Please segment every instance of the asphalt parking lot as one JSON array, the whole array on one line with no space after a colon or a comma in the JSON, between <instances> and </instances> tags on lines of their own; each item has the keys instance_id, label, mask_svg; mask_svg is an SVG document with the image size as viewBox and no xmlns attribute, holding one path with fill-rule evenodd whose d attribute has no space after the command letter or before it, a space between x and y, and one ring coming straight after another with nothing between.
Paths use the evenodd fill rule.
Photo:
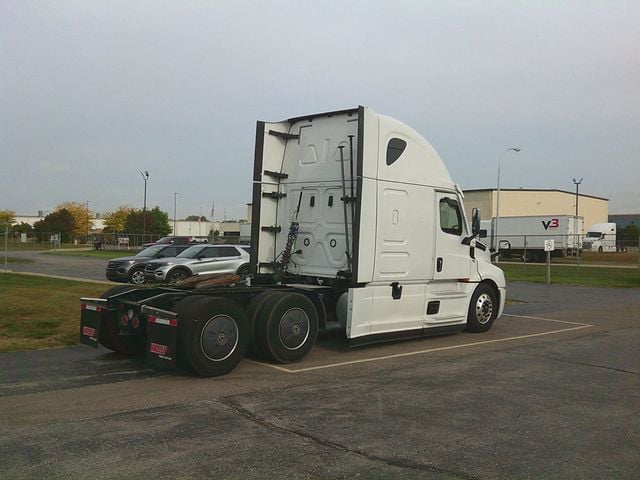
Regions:
<instances>
[{"instance_id":1,"label":"asphalt parking lot","mask_svg":"<svg viewBox=\"0 0 640 480\"><path fill-rule=\"evenodd\" d=\"M349 350L339 337L327 335L301 363L283 366L246 359L229 376L213 379L195 378L184 373L155 370L139 361L84 347L0 355L0 461L4 478L474 478L638 478L640 438L638 407L640 403L639 296L635 290L584 288L511 283L507 313L488 334L460 334Z\"/></svg>"}]
</instances>

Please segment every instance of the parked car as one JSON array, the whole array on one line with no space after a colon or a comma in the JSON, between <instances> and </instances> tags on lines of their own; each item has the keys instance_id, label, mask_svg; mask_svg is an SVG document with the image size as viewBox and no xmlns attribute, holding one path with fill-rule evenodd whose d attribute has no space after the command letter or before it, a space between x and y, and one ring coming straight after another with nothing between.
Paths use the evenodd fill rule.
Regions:
<instances>
[{"instance_id":1,"label":"parked car","mask_svg":"<svg viewBox=\"0 0 640 480\"><path fill-rule=\"evenodd\" d=\"M144 249L134 256L122 257L113 259L108 262L106 270L106 276L108 280L125 283L143 284L146 280L144 271L145 265L149 260L155 259L175 257L190 247L190 245L172 245L154 245Z\"/></svg>"},{"instance_id":2,"label":"parked car","mask_svg":"<svg viewBox=\"0 0 640 480\"><path fill-rule=\"evenodd\" d=\"M196 274L225 273L243 275L247 274L249 270L249 246L243 245L192 245L175 258L151 261L146 264L145 273L147 281L165 282L174 283Z\"/></svg>"},{"instance_id":3,"label":"parked car","mask_svg":"<svg viewBox=\"0 0 640 480\"><path fill-rule=\"evenodd\" d=\"M154 245L163 245L167 244L176 245L188 245L204 243L208 243L208 239L206 237L186 236L167 236L163 237L157 241L143 244L143 247L148 247Z\"/></svg>"}]
</instances>

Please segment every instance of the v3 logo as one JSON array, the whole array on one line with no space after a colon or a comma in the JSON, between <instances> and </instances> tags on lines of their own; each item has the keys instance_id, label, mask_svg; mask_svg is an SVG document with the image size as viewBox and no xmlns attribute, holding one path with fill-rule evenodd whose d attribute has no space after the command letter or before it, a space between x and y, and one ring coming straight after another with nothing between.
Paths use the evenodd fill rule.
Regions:
<instances>
[{"instance_id":1,"label":"v3 logo","mask_svg":"<svg viewBox=\"0 0 640 480\"><path fill-rule=\"evenodd\" d=\"M551 220L545 222L544 220L541 221L545 230L547 230L550 228L558 228L559 226L559 220L556 218L549 219Z\"/></svg>"}]
</instances>

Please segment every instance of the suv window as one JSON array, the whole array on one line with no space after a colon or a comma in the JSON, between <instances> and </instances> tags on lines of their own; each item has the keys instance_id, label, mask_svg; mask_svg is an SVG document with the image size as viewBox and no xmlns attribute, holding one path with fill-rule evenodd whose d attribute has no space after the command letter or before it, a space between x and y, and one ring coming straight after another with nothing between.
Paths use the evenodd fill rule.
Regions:
<instances>
[{"instance_id":1,"label":"suv window","mask_svg":"<svg viewBox=\"0 0 640 480\"><path fill-rule=\"evenodd\" d=\"M159 253L158 257L161 258L175 257L179 252L177 248L173 246L168 246L170 247L166 247Z\"/></svg>"},{"instance_id":2,"label":"suv window","mask_svg":"<svg viewBox=\"0 0 640 480\"><path fill-rule=\"evenodd\" d=\"M457 200L449 198L442 198L439 203L440 221L441 230L445 233L460 236L462 233L462 217Z\"/></svg>"},{"instance_id":3,"label":"suv window","mask_svg":"<svg viewBox=\"0 0 640 480\"><path fill-rule=\"evenodd\" d=\"M240 253L235 247L231 246L219 246L214 249L218 251L217 256L222 257L236 257L240 256Z\"/></svg>"}]
</instances>

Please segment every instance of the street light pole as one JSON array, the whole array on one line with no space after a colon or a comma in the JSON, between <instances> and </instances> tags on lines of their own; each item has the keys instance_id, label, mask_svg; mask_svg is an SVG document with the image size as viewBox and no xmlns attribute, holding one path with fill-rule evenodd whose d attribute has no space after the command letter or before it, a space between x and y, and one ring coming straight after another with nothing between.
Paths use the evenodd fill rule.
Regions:
<instances>
[{"instance_id":1,"label":"street light pole","mask_svg":"<svg viewBox=\"0 0 640 480\"><path fill-rule=\"evenodd\" d=\"M147 183L149 176L149 172L147 171L142 172L142 170L140 173L143 178L144 182L144 192L143 215L143 239L142 243L144 243L146 235L146 209L147 187Z\"/></svg>"},{"instance_id":2,"label":"street light pole","mask_svg":"<svg viewBox=\"0 0 640 480\"><path fill-rule=\"evenodd\" d=\"M174 218L173 235L177 235L176 227L177 213L177 198L178 192L174 192Z\"/></svg>"},{"instance_id":3,"label":"street light pole","mask_svg":"<svg viewBox=\"0 0 640 480\"><path fill-rule=\"evenodd\" d=\"M88 245L89 241L89 202L87 199L86 204L86 242Z\"/></svg>"},{"instance_id":4,"label":"street light pole","mask_svg":"<svg viewBox=\"0 0 640 480\"><path fill-rule=\"evenodd\" d=\"M580 248L579 241L578 223L579 205L579 186L583 180L582 176L578 182L574 177L573 182L576 187L575 213L574 228L577 240L575 248L576 248L576 252L577 264L579 265Z\"/></svg>"},{"instance_id":5,"label":"street light pole","mask_svg":"<svg viewBox=\"0 0 640 480\"><path fill-rule=\"evenodd\" d=\"M521 147L510 147L505 150L499 157L498 164L497 185L496 206L496 216L494 236L495 241L494 248L496 253L499 249L499 245L498 232L500 209L499 211L500 203L500 183L501 163L502 159L507 152L512 151L517 153L521 151Z\"/></svg>"}]
</instances>

